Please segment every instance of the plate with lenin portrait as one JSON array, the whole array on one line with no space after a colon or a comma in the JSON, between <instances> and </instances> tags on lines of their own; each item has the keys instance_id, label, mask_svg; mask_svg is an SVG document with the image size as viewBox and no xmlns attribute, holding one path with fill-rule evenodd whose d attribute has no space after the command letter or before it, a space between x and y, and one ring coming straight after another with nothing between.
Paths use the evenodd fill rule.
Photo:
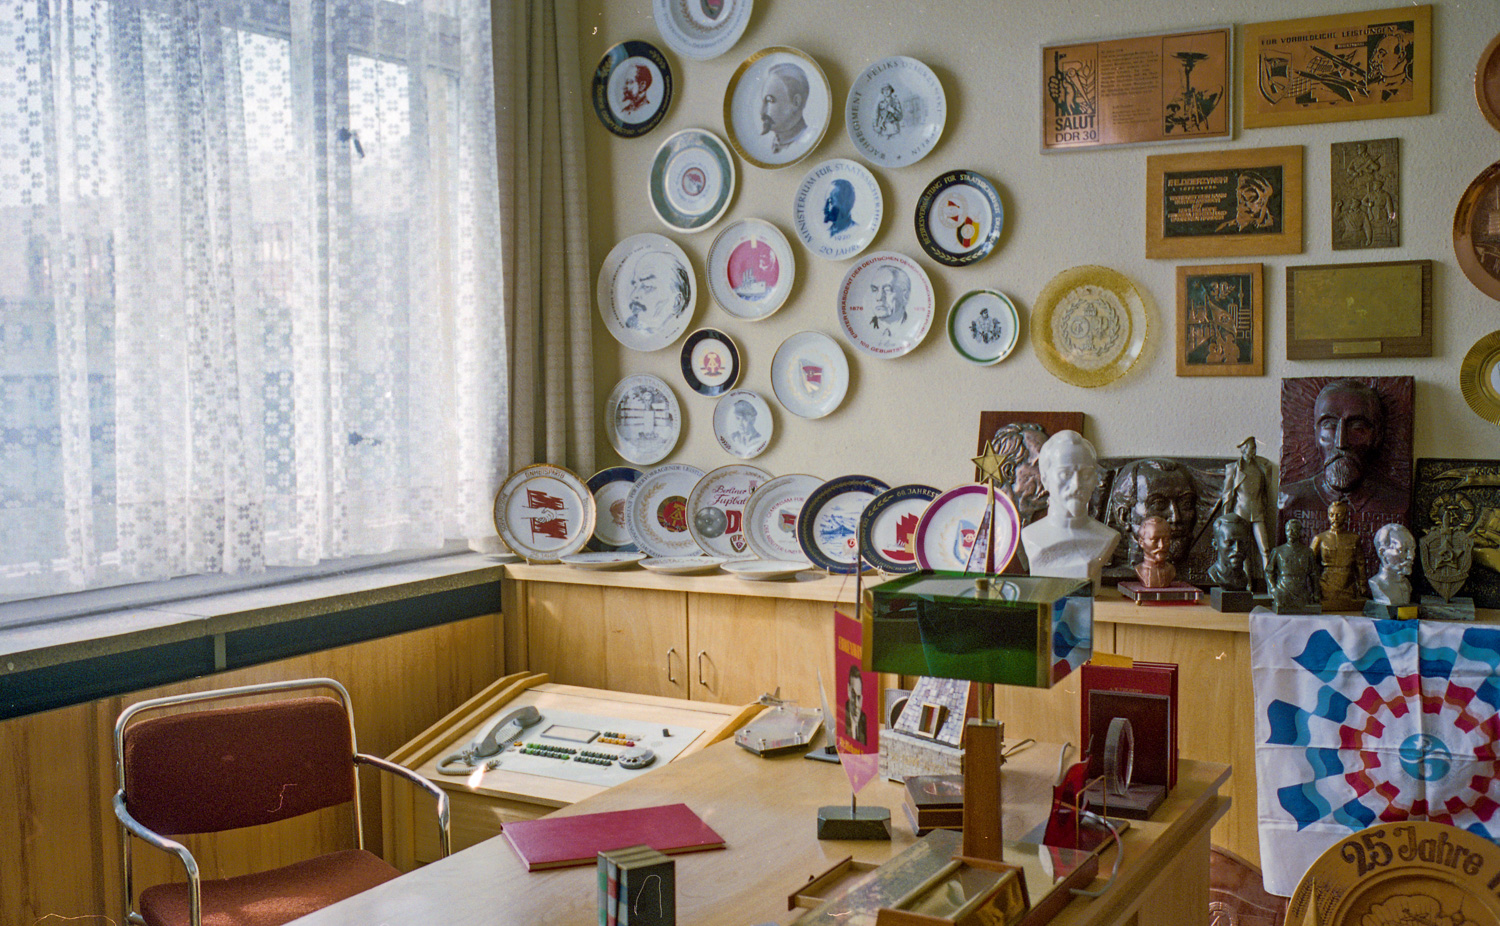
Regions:
<instances>
[{"instance_id":1,"label":"plate with lenin portrait","mask_svg":"<svg viewBox=\"0 0 1500 926\"><path fill-rule=\"evenodd\" d=\"M686 331L695 312L697 297L696 277L689 259L681 247L667 237L654 233L640 233L628 237L614 246L601 266L597 287L598 309L607 329L627 348L640 351L654 351L667 347Z\"/></svg>"},{"instance_id":2,"label":"plate with lenin portrait","mask_svg":"<svg viewBox=\"0 0 1500 926\"><path fill-rule=\"evenodd\" d=\"M622 137L631 138L647 134L659 124L667 113L672 98L673 84L672 72L662 52L650 43L638 41L627 41L615 45L606 52L596 68L592 86L593 105L602 124L612 133Z\"/></svg>"},{"instance_id":3,"label":"plate with lenin portrait","mask_svg":"<svg viewBox=\"0 0 1500 926\"><path fill-rule=\"evenodd\" d=\"M795 275L793 252L788 239L775 225L757 218L745 218L731 224L718 235L710 248L707 259L709 288L716 302L729 314L741 320L756 321L771 316L785 304L793 284Z\"/></svg>"}]
</instances>

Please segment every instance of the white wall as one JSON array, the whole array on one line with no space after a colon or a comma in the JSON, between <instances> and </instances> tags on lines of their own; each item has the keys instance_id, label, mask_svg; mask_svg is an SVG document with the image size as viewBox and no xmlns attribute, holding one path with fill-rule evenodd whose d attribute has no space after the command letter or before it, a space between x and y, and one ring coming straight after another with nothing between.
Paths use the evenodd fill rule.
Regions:
<instances>
[{"instance_id":1,"label":"white wall","mask_svg":"<svg viewBox=\"0 0 1500 926\"><path fill-rule=\"evenodd\" d=\"M1039 152L1040 44L1389 7L1390 3L1239 0L1185 4L1175 0L1080 0L917 3L906 0L757 0L747 32L729 53L708 62L693 62L669 51L653 23L650 0L580 0L580 44L586 94L593 68L610 46L627 39L649 40L667 53L677 83L671 110L659 128L639 139L619 139L602 128L585 97L594 273L616 241L643 230L667 234L688 252L699 275L699 300L692 327L717 326L738 340L745 367L739 386L763 393L777 418L770 450L752 461L773 473L808 472L826 478L859 471L896 483L916 480L944 487L970 479L980 410L1082 410L1101 455L1231 455L1244 435L1256 435L1266 456L1280 455L1280 377L1350 374L1416 376L1416 456L1500 457L1500 431L1469 410L1458 388L1459 365L1474 340L1500 327L1500 307L1466 280L1452 255L1451 224L1457 200L1475 174L1500 156L1500 136L1476 109L1472 81L1477 57L1500 27L1496 0L1440 0L1434 4L1433 112L1430 116L1239 131L1231 142L1096 150L1043 156ZM1175 271L1179 261L1144 258L1145 161L1150 153L1305 145L1304 254L1195 262L1264 262L1267 349L1265 377L1176 377L1173 350ZM950 113L941 142L922 162L900 169L873 169L885 194L886 221L870 250L898 250L919 259L935 283L939 320L918 350L893 361L861 355L841 337L835 315L835 293L849 263L815 259L797 240L790 221L793 192L807 170L828 157L857 157L841 113L851 82L868 63L893 53L914 56L932 67L944 84ZM817 59L830 81L836 113L821 145L799 165L768 171L739 161L739 188L726 216L707 230L686 236L666 229L650 208L646 182L657 145L680 128L705 127L724 138L724 91L737 65L763 46L794 45ZM974 367L954 353L940 324L954 298L973 288L1003 290L1027 316L1039 291L1056 273L1078 264L1103 264L1129 275L1154 301L1150 342L1136 368L1109 386L1084 390L1048 375L1034 355L1025 323L1017 352L996 367ZM1284 268L1289 265L1426 258L1434 260L1434 349L1432 358L1299 362L1285 360ZM1402 227L1400 248L1333 252L1330 247L1329 146L1334 141L1400 137ZM705 256L718 230L747 215L768 219L786 232L796 252L797 284L786 307L766 321L743 323L717 307L703 282ZM912 213L921 190L941 171L974 168L1000 185L1006 211L1005 234L995 254L967 268L943 268L920 251ZM853 367L850 395L834 415L813 421L797 418L775 403L767 370L781 340L805 328L838 338ZM668 460L710 469L736 461L713 441L713 400L689 391L678 368L681 342L651 354L627 350L612 338L594 311L599 404L622 375L650 371L672 384L684 409L684 437ZM598 441L601 466L614 459L601 417Z\"/></svg>"}]
</instances>

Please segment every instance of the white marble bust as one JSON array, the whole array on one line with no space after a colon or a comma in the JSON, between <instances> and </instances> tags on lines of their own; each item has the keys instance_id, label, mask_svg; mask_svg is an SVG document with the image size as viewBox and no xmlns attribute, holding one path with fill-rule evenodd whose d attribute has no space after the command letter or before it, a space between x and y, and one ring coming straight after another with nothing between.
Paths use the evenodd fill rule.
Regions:
<instances>
[{"instance_id":1,"label":"white marble bust","mask_svg":"<svg viewBox=\"0 0 1500 926\"><path fill-rule=\"evenodd\" d=\"M1388 523L1378 530L1373 540L1382 567L1368 582L1372 598L1378 602L1399 607L1410 603L1411 585L1406 576L1410 573L1415 553L1415 540L1410 531L1399 523Z\"/></svg>"},{"instance_id":2,"label":"white marble bust","mask_svg":"<svg viewBox=\"0 0 1500 926\"><path fill-rule=\"evenodd\" d=\"M1093 445L1076 432L1064 429L1051 437L1043 444L1038 456L1038 466L1043 484L1048 494L1047 515L1022 530L1022 539L1032 575L1090 579L1097 590L1103 561L1109 559L1120 539L1121 534L1088 516L1088 504L1099 483L1097 456Z\"/></svg>"}]
</instances>

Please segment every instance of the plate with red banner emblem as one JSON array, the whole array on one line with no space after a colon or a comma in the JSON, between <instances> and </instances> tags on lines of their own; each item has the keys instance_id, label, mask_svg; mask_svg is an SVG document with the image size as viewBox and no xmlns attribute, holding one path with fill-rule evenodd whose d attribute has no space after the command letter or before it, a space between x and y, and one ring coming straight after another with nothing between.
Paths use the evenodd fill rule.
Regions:
<instances>
[{"instance_id":1,"label":"plate with red banner emblem","mask_svg":"<svg viewBox=\"0 0 1500 926\"><path fill-rule=\"evenodd\" d=\"M745 509L746 537L752 550L760 559L768 561L807 561L797 539L797 522L802 508L810 494L825 482L821 477L805 474L787 474L774 478L760 486L752 495Z\"/></svg>"},{"instance_id":2,"label":"plate with red banner emblem","mask_svg":"<svg viewBox=\"0 0 1500 926\"><path fill-rule=\"evenodd\" d=\"M679 557L696 555L700 550L688 528L688 498L697 482L703 477L703 471L688 464L666 464L644 472L631 489L626 505L627 524L630 534L641 551L653 558Z\"/></svg>"},{"instance_id":3,"label":"plate with red banner emblem","mask_svg":"<svg viewBox=\"0 0 1500 926\"><path fill-rule=\"evenodd\" d=\"M724 466L707 473L694 486L688 497L689 530L694 540L704 553L727 560L755 558L747 540L744 519L745 508L753 492L771 479L770 474L755 466L740 463Z\"/></svg>"},{"instance_id":4,"label":"plate with red banner emblem","mask_svg":"<svg viewBox=\"0 0 1500 926\"><path fill-rule=\"evenodd\" d=\"M984 543L989 531L986 526L989 491L984 484L965 484L946 491L931 502L919 521L914 547L918 565L923 569L952 571L985 572L983 548L975 549L976 545ZM994 548L993 573L1002 571L1014 555L1020 539L1020 517L1011 499L1001 491L994 494Z\"/></svg>"},{"instance_id":5,"label":"plate with red banner emblem","mask_svg":"<svg viewBox=\"0 0 1500 926\"><path fill-rule=\"evenodd\" d=\"M566 468L549 464L535 464L518 470L510 475L497 493L494 505L494 521L500 537L512 551L533 563L557 563L562 556L579 552L593 534L596 511L594 498L580 478Z\"/></svg>"},{"instance_id":6,"label":"plate with red banner emblem","mask_svg":"<svg viewBox=\"0 0 1500 926\"><path fill-rule=\"evenodd\" d=\"M893 574L907 574L919 569L914 548L918 523L930 502L941 494L935 487L918 484L908 484L894 487L876 496L862 512L859 524L859 539L864 559L881 572Z\"/></svg>"},{"instance_id":7,"label":"plate with red banner emblem","mask_svg":"<svg viewBox=\"0 0 1500 926\"><path fill-rule=\"evenodd\" d=\"M836 410L845 397L849 382L849 365L843 351L834 339L819 331L801 331L786 338L778 348L772 360L771 373L773 391L780 403L798 417L813 419L824 417Z\"/></svg>"}]
</instances>

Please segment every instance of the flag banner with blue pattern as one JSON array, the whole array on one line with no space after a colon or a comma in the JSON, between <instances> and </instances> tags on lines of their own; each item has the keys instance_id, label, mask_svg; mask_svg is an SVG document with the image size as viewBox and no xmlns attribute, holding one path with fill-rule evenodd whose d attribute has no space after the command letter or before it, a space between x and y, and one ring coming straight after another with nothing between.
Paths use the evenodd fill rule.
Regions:
<instances>
[{"instance_id":1,"label":"flag banner with blue pattern","mask_svg":"<svg viewBox=\"0 0 1500 926\"><path fill-rule=\"evenodd\" d=\"M1290 896L1302 875L1324 850L1350 833L1378 823L1420 818L1457 826L1493 840L1500 836L1500 784L1497 779L1496 747L1500 729L1500 628L1430 621L1386 621L1358 617L1251 615L1252 672L1256 717L1256 763L1260 849L1266 889Z\"/></svg>"}]
</instances>

